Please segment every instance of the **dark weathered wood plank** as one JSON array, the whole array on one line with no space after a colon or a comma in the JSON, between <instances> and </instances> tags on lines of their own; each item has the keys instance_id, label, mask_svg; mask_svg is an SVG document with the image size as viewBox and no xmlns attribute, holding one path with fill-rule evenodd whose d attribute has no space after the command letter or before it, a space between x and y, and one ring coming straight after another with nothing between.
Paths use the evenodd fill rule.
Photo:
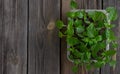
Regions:
<instances>
[{"instance_id":1,"label":"dark weathered wood plank","mask_svg":"<svg viewBox=\"0 0 120 74\"><path fill-rule=\"evenodd\" d=\"M0 0L0 74L2 74L3 70L3 55L2 57L3 51L2 53L3 49L3 26L2 22L3 18L3 2L4 1Z\"/></svg>"},{"instance_id":2,"label":"dark weathered wood plank","mask_svg":"<svg viewBox=\"0 0 120 74\"><path fill-rule=\"evenodd\" d=\"M26 74L27 68L27 0L0 0L0 74Z\"/></svg>"},{"instance_id":3,"label":"dark weathered wood plank","mask_svg":"<svg viewBox=\"0 0 120 74\"><path fill-rule=\"evenodd\" d=\"M114 29L114 31L116 35L118 38L118 45L116 59L117 63L115 69L113 69L113 73L111 71L111 74L118 74L120 73L120 38L119 40L120 36L120 0L115 0L115 7L117 8L118 14L118 20L115 22L116 26Z\"/></svg>"},{"instance_id":4,"label":"dark weathered wood plank","mask_svg":"<svg viewBox=\"0 0 120 74\"><path fill-rule=\"evenodd\" d=\"M118 38L118 45L116 58L117 62L115 70L113 70L113 74L119 74L120 72L120 38L119 40L120 36L120 0L116 0L115 7L117 8L118 14L118 19L116 23L116 28L114 30ZM112 73L111 72L111 74L112 74Z\"/></svg>"},{"instance_id":5,"label":"dark weathered wood plank","mask_svg":"<svg viewBox=\"0 0 120 74\"><path fill-rule=\"evenodd\" d=\"M58 31L56 30L55 23L56 19L59 18L60 14L59 11L60 13L60 1L58 0L29 0L29 49L28 47L29 54L28 52L29 56L28 70L28 74L60 74L60 56L59 52L60 54L59 48L60 48L58 35Z\"/></svg>"},{"instance_id":6,"label":"dark weathered wood plank","mask_svg":"<svg viewBox=\"0 0 120 74\"><path fill-rule=\"evenodd\" d=\"M102 7L102 0L77 0L78 4L79 4L79 8L82 9L101 9Z\"/></svg>"},{"instance_id":7,"label":"dark weathered wood plank","mask_svg":"<svg viewBox=\"0 0 120 74\"><path fill-rule=\"evenodd\" d=\"M110 74L110 67L108 64L104 66L101 68L101 74Z\"/></svg>"}]
</instances>

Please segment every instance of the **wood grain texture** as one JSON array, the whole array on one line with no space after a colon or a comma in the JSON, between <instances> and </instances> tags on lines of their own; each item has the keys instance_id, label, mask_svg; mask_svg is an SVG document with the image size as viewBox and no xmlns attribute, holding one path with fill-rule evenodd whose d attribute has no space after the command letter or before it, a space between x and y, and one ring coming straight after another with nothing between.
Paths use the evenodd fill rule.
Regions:
<instances>
[{"instance_id":1,"label":"wood grain texture","mask_svg":"<svg viewBox=\"0 0 120 74\"><path fill-rule=\"evenodd\" d=\"M66 53L67 55L67 49L66 51L67 45L66 41L65 43L65 38L62 38L61 41L61 74L75 74L71 71L72 69L73 64L69 61L68 61L67 57ZM79 9L102 9L102 0L77 0L77 2L79 5ZM70 10L70 5L69 7L70 1L71 0L62 0L62 12L61 10L62 17L61 15L63 22L64 20L65 24L67 24L67 20L66 13L67 12ZM80 71L76 74L99 74L99 69L93 70L86 72L86 70L84 68L80 67L79 70Z\"/></svg>"},{"instance_id":2,"label":"wood grain texture","mask_svg":"<svg viewBox=\"0 0 120 74\"><path fill-rule=\"evenodd\" d=\"M118 20L114 23L116 24L116 28L114 30L118 38L118 45L116 58L117 62L116 67L113 71L113 74L119 74L120 72L120 0L115 0L115 7L117 8L118 14ZM112 73L111 72L111 74L112 74Z\"/></svg>"},{"instance_id":3,"label":"wood grain texture","mask_svg":"<svg viewBox=\"0 0 120 74\"><path fill-rule=\"evenodd\" d=\"M27 0L0 0L0 74L26 74L27 68Z\"/></svg>"},{"instance_id":4,"label":"wood grain texture","mask_svg":"<svg viewBox=\"0 0 120 74\"><path fill-rule=\"evenodd\" d=\"M59 47L60 49L59 41L60 39L58 37L58 32L55 26L55 22L57 18L58 19L60 15L60 1L58 0L29 0L29 42L28 40L29 44L28 51L29 51L28 66L28 74L60 74L60 52Z\"/></svg>"},{"instance_id":5,"label":"wood grain texture","mask_svg":"<svg viewBox=\"0 0 120 74\"><path fill-rule=\"evenodd\" d=\"M114 30L115 31L118 38L118 45L116 58L117 62L116 67L113 74L119 74L120 72L120 1L117 0L116 4L117 4L118 15L118 19L116 23L117 26L116 27Z\"/></svg>"},{"instance_id":6,"label":"wood grain texture","mask_svg":"<svg viewBox=\"0 0 120 74\"><path fill-rule=\"evenodd\" d=\"M3 23L2 25L3 21L2 23L3 17L3 2L4 1L0 0L0 74L2 74L3 70L3 55L2 57L3 53Z\"/></svg>"}]
</instances>

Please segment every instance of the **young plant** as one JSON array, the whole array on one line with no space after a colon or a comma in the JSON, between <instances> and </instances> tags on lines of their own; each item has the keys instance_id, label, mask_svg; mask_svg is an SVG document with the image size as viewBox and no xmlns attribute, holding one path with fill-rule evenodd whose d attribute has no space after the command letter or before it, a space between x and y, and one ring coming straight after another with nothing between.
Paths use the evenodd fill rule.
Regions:
<instances>
[{"instance_id":1,"label":"young plant","mask_svg":"<svg viewBox=\"0 0 120 74\"><path fill-rule=\"evenodd\" d=\"M60 38L65 37L66 37L67 45L70 47L66 49L70 52L69 57L69 59L72 60L75 65L73 68L73 71L76 72L77 72L78 68L78 66L83 66L83 65L88 69L95 68L99 68L108 63L111 65L109 66L114 66L116 62L116 61L112 59L112 56L115 55L116 51L114 50L117 46L116 38L112 29L115 25L111 24L111 22L116 20L117 18L117 13L116 9L112 7L108 7L107 9L103 11L99 10L76 10L77 6L78 6L76 2L73 0L72 0L70 5L73 10L68 12L67 15L68 18L67 25L64 24L63 21L59 20L57 20L56 25L59 30L59 36ZM66 28L67 29L63 32L60 31L60 30L64 28ZM110 44L110 48L109 46Z\"/></svg>"}]
</instances>

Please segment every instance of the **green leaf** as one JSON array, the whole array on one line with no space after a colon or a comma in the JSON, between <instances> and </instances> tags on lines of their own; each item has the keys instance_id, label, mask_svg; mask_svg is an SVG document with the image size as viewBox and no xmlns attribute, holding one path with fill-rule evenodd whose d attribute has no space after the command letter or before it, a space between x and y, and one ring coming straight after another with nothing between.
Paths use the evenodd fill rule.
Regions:
<instances>
[{"instance_id":1,"label":"green leaf","mask_svg":"<svg viewBox=\"0 0 120 74\"><path fill-rule=\"evenodd\" d=\"M82 40L87 43L91 40L87 37L84 37Z\"/></svg>"},{"instance_id":2,"label":"green leaf","mask_svg":"<svg viewBox=\"0 0 120 74\"><path fill-rule=\"evenodd\" d=\"M96 38L96 41L101 41L102 40L102 36L100 35L99 34Z\"/></svg>"},{"instance_id":3,"label":"green leaf","mask_svg":"<svg viewBox=\"0 0 120 74\"><path fill-rule=\"evenodd\" d=\"M74 31L73 22L72 20L68 22L67 31L67 35L72 36L74 35Z\"/></svg>"},{"instance_id":4,"label":"green leaf","mask_svg":"<svg viewBox=\"0 0 120 74\"><path fill-rule=\"evenodd\" d=\"M80 41L80 45L76 47L80 48L79 49L79 51L84 52L88 51L87 45L81 42Z\"/></svg>"},{"instance_id":5,"label":"green leaf","mask_svg":"<svg viewBox=\"0 0 120 74\"><path fill-rule=\"evenodd\" d=\"M114 27L116 26L113 24L104 23L105 27L109 29L113 28Z\"/></svg>"},{"instance_id":6,"label":"green leaf","mask_svg":"<svg viewBox=\"0 0 120 74\"><path fill-rule=\"evenodd\" d=\"M116 65L116 61L115 60L111 60L109 63L111 67L112 65L112 67Z\"/></svg>"},{"instance_id":7,"label":"green leaf","mask_svg":"<svg viewBox=\"0 0 120 74\"><path fill-rule=\"evenodd\" d=\"M77 11L76 14L77 17L79 18L83 18L84 15L83 14L81 11Z\"/></svg>"},{"instance_id":8,"label":"green leaf","mask_svg":"<svg viewBox=\"0 0 120 74\"><path fill-rule=\"evenodd\" d=\"M62 29L64 27L64 23L60 20L57 20L56 23L56 25L58 29Z\"/></svg>"},{"instance_id":9,"label":"green leaf","mask_svg":"<svg viewBox=\"0 0 120 74\"><path fill-rule=\"evenodd\" d=\"M105 49L106 47L106 43L104 41L99 43L99 48L101 49Z\"/></svg>"},{"instance_id":10,"label":"green leaf","mask_svg":"<svg viewBox=\"0 0 120 74\"><path fill-rule=\"evenodd\" d=\"M102 35L102 39L105 40L106 40L107 36L106 35L106 31L103 31L101 35Z\"/></svg>"},{"instance_id":11,"label":"green leaf","mask_svg":"<svg viewBox=\"0 0 120 74\"><path fill-rule=\"evenodd\" d=\"M94 26L95 25L91 24L87 27L87 36L90 37L94 37L94 31L93 30Z\"/></svg>"},{"instance_id":12,"label":"green leaf","mask_svg":"<svg viewBox=\"0 0 120 74\"><path fill-rule=\"evenodd\" d=\"M82 20L80 20L76 19L74 23L75 25L75 27L77 27L81 25L82 25Z\"/></svg>"},{"instance_id":13,"label":"green leaf","mask_svg":"<svg viewBox=\"0 0 120 74\"><path fill-rule=\"evenodd\" d=\"M105 23L102 21L98 21L97 24L98 25L97 28L101 28L100 29L106 26L102 23Z\"/></svg>"},{"instance_id":14,"label":"green leaf","mask_svg":"<svg viewBox=\"0 0 120 74\"><path fill-rule=\"evenodd\" d=\"M105 56L113 56L116 52L116 50L109 50L105 52Z\"/></svg>"},{"instance_id":15,"label":"green leaf","mask_svg":"<svg viewBox=\"0 0 120 74\"><path fill-rule=\"evenodd\" d=\"M81 58L82 55L83 57L83 53L80 52L76 49L75 48L72 54L75 56L73 57L80 58Z\"/></svg>"},{"instance_id":16,"label":"green leaf","mask_svg":"<svg viewBox=\"0 0 120 74\"><path fill-rule=\"evenodd\" d=\"M93 19L94 22L103 20L107 17L106 16L103 12L97 11L89 11L88 14L89 17Z\"/></svg>"},{"instance_id":17,"label":"green leaf","mask_svg":"<svg viewBox=\"0 0 120 74\"><path fill-rule=\"evenodd\" d=\"M91 45L95 42L94 41L89 40L89 45Z\"/></svg>"},{"instance_id":18,"label":"green leaf","mask_svg":"<svg viewBox=\"0 0 120 74\"><path fill-rule=\"evenodd\" d=\"M103 66L105 62L103 61L99 61L97 62L93 65L97 68L99 68Z\"/></svg>"},{"instance_id":19,"label":"green leaf","mask_svg":"<svg viewBox=\"0 0 120 74\"><path fill-rule=\"evenodd\" d=\"M86 56L88 60L89 59L91 58L91 53L90 52L86 52Z\"/></svg>"},{"instance_id":20,"label":"green leaf","mask_svg":"<svg viewBox=\"0 0 120 74\"><path fill-rule=\"evenodd\" d=\"M76 9L78 6L76 2L74 1L76 0L71 0L70 5L70 6L72 9Z\"/></svg>"},{"instance_id":21,"label":"green leaf","mask_svg":"<svg viewBox=\"0 0 120 74\"><path fill-rule=\"evenodd\" d=\"M87 28L87 36L91 38L96 36L98 33L95 28L93 23L91 23Z\"/></svg>"},{"instance_id":22,"label":"green leaf","mask_svg":"<svg viewBox=\"0 0 120 74\"><path fill-rule=\"evenodd\" d=\"M59 34L58 34L61 39L64 35L63 33L59 31Z\"/></svg>"},{"instance_id":23,"label":"green leaf","mask_svg":"<svg viewBox=\"0 0 120 74\"><path fill-rule=\"evenodd\" d=\"M116 38L113 31L112 30L108 30L107 28L106 33L106 38L108 39L107 42L109 43L116 40Z\"/></svg>"},{"instance_id":24,"label":"green leaf","mask_svg":"<svg viewBox=\"0 0 120 74\"><path fill-rule=\"evenodd\" d=\"M78 39L74 37L69 37L68 35L67 40L68 45L72 46L78 44L79 42L79 40Z\"/></svg>"},{"instance_id":25,"label":"green leaf","mask_svg":"<svg viewBox=\"0 0 120 74\"><path fill-rule=\"evenodd\" d=\"M68 51L73 51L75 49L71 48L67 48Z\"/></svg>"},{"instance_id":26,"label":"green leaf","mask_svg":"<svg viewBox=\"0 0 120 74\"><path fill-rule=\"evenodd\" d=\"M90 24L91 23L87 18L85 21L86 24Z\"/></svg>"},{"instance_id":27,"label":"green leaf","mask_svg":"<svg viewBox=\"0 0 120 74\"><path fill-rule=\"evenodd\" d=\"M75 62L74 63L77 65L81 64L79 63L81 62L77 59L73 61Z\"/></svg>"},{"instance_id":28,"label":"green leaf","mask_svg":"<svg viewBox=\"0 0 120 74\"><path fill-rule=\"evenodd\" d=\"M112 57L106 56L104 59L105 62L108 63L110 62L111 58ZM103 55L104 57L104 54Z\"/></svg>"},{"instance_id":29,"label":"green leaf","mask_svg":"<svg viewBox=\"0 0 120 74\"><path fill-rule=\"evenodd\" d=\"M75 12L69 11L71 12L67 12L67 17L73 18L77 17L76 16Z\"/></svg>"},{"instance_id":30,"label":"green leaf","mask_svg":"<svg viewBox=\"0 0 120 74\"><path fill-rule=\"evenodd\" d=\"M104 23L104 24L106 28L110 28L110 24L108 23Z\"/></svg>"},{"instance_id":31,"label":"green leaf","mask_svg":"<svg viewBox=\"0 0 120 74\"><path fill-rule=\"evenodd\" d=\"M117 39L116 38L113 31L111 29L109 33L110 33L110 35L109 39L113 41Z\"/></svg>"},{"instance_id":32,"label":"green leaf","mask_svg":"<svg viewBox=\"0 0 120 74\"><path fill-rule=\"evenodd\" d=\"M110 30L108 29L106 29L106 33L107 43L108 45L111 41L110 37L111 35L110 34Z\"/></svg>"},{"instance_id":33,"label":"green leaf","mask_svg":"<svg viewBox=\"0 0 120 74\"><path fill-rule=\"evenodd\" d=\"M97 37L95 39L91 39L91 40L93 43L97 43L98 42Z\"/></svg>"},{"instance_id":34,"label":"green leaf","mask_svg":"<svg viewBox=\"0 0 120 74\"><path fill-rule=\"evenodd\" d=\"M117 19L117 10L113 7L109 7L105 10L108 12L108 19L111 21L113 21Z\"/></svg>"},{"instance_id":35,"label":"green leaf","mask_svg":"<svg viewBox=\"0 0 120 74\"><path fill-rule=\"evenodd\" d=\"M84 31L84 27L80 25L77 27L76 28L76 32L78 33L82 33Z\"/></svg>"},{"instance_id":36,"label":"green leaf","mask_svg":"<svg viewBox=\"0 0 120 74\"><path fill-rule=\"evenodd\" d=\"M109 38L110 36L110 32L107 28L106 30L106 38Z\"/></svg>"},{"instance_id":37,"label":"green leaf","mask_svg":"<svg viewBox=\"0 0 120 74\"><path fill-rule=\"evenodd\" d=\"M106 47L106 43L104 42L100 42L98 43L97 43L92 46L91 45L92 55L93 57L97 57L97 53L102 49L105 49Z\"/></svg>"},{"instance_id":38,"label":"green leaf","mask_svg":"<svg viewBox=\"0 0 120 74\"><path fill-rule=\"evenodd\" d=\"M76 34L79 36L77 37L84 38L84 35L80 34Z\"/></svg>"},{"instance_id":39,"label":"green leaf","mask_svg":"<svg viewBox=\"0 0 120 74\"><path fill-rule=\"evenodd\" d=\"M87 18L87 14L85 10L83 9L79 11L82 13L83 17L82 17L84 20L85 22Z\"/></svg>"},{"instance_id":40,"label":"green leaf","mask_svg":"<svg viewBox=\"0 0 120 74\"><path fill-rule=\"evenodd\" d=\"M118 46L118 44L115 40L113 43L112 41L112 46L113 48L117 48Z\"/></svg>"}]
</instances>

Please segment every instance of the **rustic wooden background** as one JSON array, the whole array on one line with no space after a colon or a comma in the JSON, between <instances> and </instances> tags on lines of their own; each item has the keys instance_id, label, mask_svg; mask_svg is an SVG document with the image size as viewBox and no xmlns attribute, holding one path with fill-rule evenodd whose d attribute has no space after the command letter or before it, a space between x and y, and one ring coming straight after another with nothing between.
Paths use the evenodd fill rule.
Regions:
<instances>
[{"instance_id":1,"label":"rustic wooden background","mask_svg":"<svg viewBox=\"0 0 120 74\"><path fill-rule=\"evenodd\" d=\"M75 74L71 72L71 68L73 64L67 60L66 55L66 43L64 37L63 39L59 39L57 35L58 31L58 29L56 29L55 24L56 19L60 19L64 21L66 23L67 17L66 19L65 13L70 10L69 6L70 0L0 0L0 74ZM79 4L79 9L104 9L109 6L113 6L117 8L118 12L118 19L115 23L116 25L117 26L113 29L118 37L118 39L120 36L120 0L76 0ZM116 58L117 62L115 69L112 68L107 65L101 69L97 69L89 71L85 71L81 66L77 74L120 74L120 47L119 47L118 46ZM119 46L120 46L120 40L119 38L118 40Z\"/></svg>"}]
</instances>

